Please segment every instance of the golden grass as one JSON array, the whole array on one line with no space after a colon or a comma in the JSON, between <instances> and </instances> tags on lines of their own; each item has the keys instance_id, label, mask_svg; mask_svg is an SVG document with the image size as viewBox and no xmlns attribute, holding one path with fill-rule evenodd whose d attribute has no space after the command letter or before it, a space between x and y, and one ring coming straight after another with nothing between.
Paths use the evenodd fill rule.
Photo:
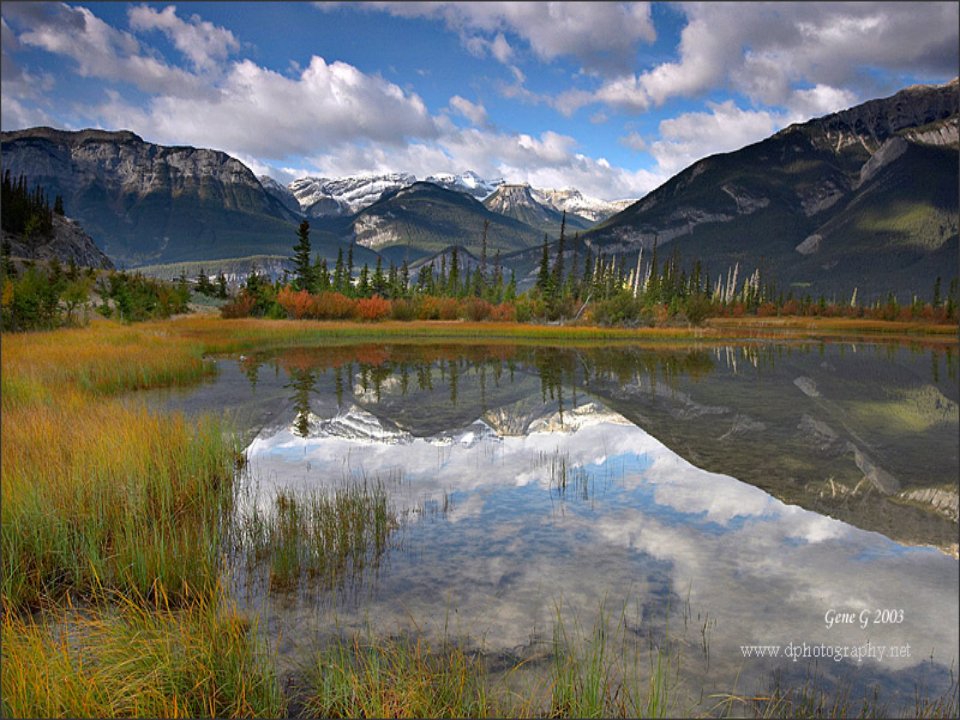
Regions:
<instances>
[{"instance_id":1,"label":"golden grass","mask_svg":"<svg viewBox=\"0 0 960 720\"><path fill-rule=\"evenodd\" d=\"M162 596L152 603L121 598L117 602L82 613L69 608L45 611L39 621L7 612L0 622L3 649L2 714L7 717L281 717L285 709L277 678L253 627L221 598L210 600L198 599L185 608L172 609Z\"/></svg>"}]
</instances>

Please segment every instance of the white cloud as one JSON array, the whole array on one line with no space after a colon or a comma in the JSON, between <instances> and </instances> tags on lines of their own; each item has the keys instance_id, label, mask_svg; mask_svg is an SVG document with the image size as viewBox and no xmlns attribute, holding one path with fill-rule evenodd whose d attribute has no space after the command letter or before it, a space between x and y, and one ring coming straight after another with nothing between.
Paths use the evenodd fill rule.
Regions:
<instances>
[{"instance_id":1,"label":"white cloud","mask_svg":"<svg viewBox=\"0 0 960 720\"><path fill-rule=\"evenodd\" d=\"M76 73L84 77L92 77L131 83L144 92L175 93L181 95L197 95L204 91L203 83L194 75L169 65L151 55L143 54L139 43L133 35L116 29L98 18L86 8L55 4L14 3L3 6L5 12L30 28L17 38L24 45L41 48L49 52L70 58L76 63Z\"/></svg>"},{"instance_id":2,"label":"white cloud","mask_svg":"<svg viewBox=\"0 0 960 720\"><path fill-rule=\"evenodd\" d=\"M557 100L557 108L568 114L593 101L639 113L677 96L694 97L720 87L742 93L753 102L768 105L783 105L794 99L796 108L818 112L893 88L877 89L866 68L880 68L898 77L911 72L941 73L946 79L956 74L958 9L957 3L918 3L692 3L681 6L689 21L681 32L678 61L664 62L640 74L623 74L607 80L593 93L569 92ZM813 85L819 91L794 98L796 86ZM825 93L834 88L833 98Z\"/></svg>"},{"instance_id":3,"label":"white cloud","mask_svg":"<svg viewBox=\"0 0 960 720\"><path fill-rule=\"evenodd\" d=\"M639 133L634 131L629 133L625 136L620 138L619 142L623 145L638 152L646 150L648 146L646 142Z\"/></svg>"},{"instance_id":4,"label":"white cloud","mask_svg":"<svg viewBox=\"0 0 960 720\"><path fill-rule=\"evenodd\" d=\"M410 137L430 138L438 131L421 98L377 76L367 75L351 65L340 62L329 63L315 55L298 77L290 78L245 60L233 64L221 82L201 97L156 96L145 110L114 101L101 105L96 112L126 126L139 128L140 133L158 142L187 143L226 150L232 153L279 160L292 156L310 154L319 146L335 146L359 140L398 145Z\"/></svg>"},{"instance_id":5,"label":"white cloud","mask_svg":"<svg viewBox=\"0 0 960 720\"><path fill-rule=\"evenodd\" d=\"M669 177L707 155L732 151L770 136L783 124L785 118L768 112L744 110L738 107L731 100L721 103L707 103L710 112L689 112L661 122L659 126L660 139L650 144L649 151L657 161L659 169Z\"/></svg>"},{"instance_id":6,"label":"white cloud","mask_svg":"<svg viewBox=\"0 0 960 720\"><path fill-rule=\"evenodd\" d=\"M486 109L480 104L476 104L458 95L452 97L449 104L451 109L467 119L476 126L483 126L488 124L488 118Z\"/></svg>"},{"instance_id":7,"label":"white cloud","mask_svg":"<svg viewBox=\"0 0 960 720\"><path fill-rule=\"evenodd\" d=\"M588 70L607 73L624 71L632 67L637 45L642 42L653 42L656 37L648 3L580 2L369 2L344 5L365 10L380 10L399 17L422 17L442 19L449 28L458 31L466 47L488 47L496 58L506 64L513 57L513 49L507 52L505 32L509 32L524 40L539 59L549 61L565 56L574 57ZM345 4L341 3L315 3L322 9ZM496 35L493 40L477 43L477 37Z\"/></svg>"},{"instance_id":8,"label":"white cloud","mask_svg":"<svg viewBox=\"0 0 960 720\"><path fill-rule=\"evenodd\" d=\"M198 15L192 15L187 22L177 16L175 6L168 6L161 11L145 6L138 6L127 10L131 29L141 31L158 30L164 33L173 43L176 48L190 60L196 70L209 71L217 68L219 62L227 58L230 53L239 49L239 43L231 31L202 20Z\"/></svg>"}]
</instances>

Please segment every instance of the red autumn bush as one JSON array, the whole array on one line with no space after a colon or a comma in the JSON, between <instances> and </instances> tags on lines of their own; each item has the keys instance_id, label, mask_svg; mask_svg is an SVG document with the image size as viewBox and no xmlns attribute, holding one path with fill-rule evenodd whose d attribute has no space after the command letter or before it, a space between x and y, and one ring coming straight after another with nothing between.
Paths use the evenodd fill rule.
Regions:
<instances>
[{"instance_id":1,"label":"red autumn bush","mask_svg":"<svg viewBox=\"0 0 960 720\"><path fill-rule=\"evenodd\" d=\"M758 306L756 313L758 317L769 317L777 315L777 308L775 304L771 302L764 302Z\"/></svg>"},{"instance_id":2,"label":"red autumn bush","mask_svg":"<svg viewBox=\"0 0 960 720\"><path fill-rule=\"evenodd\" d=\"M256 305L256 299L244 290L234 299L221 307L221 317L227 319L249 317Z\"/></svg>"},{"instance_id":3,"label":"red autumn bush","mask_svg":"<svg viewBox=\"0 0 960 720\"><path fill-rule=\"evenodd\" d=\"M473 321L483 321L490 317L493 306L487 301L481 298L469 298L464 303L464 315L466 319Z\"/></svg>"},{"instance_id":4,"label":"red autumn bush","mask_svg":"<svg viewBox=\"0 0 960 720\"><path fill-rule=\"evenodd\" d=\"M315 297L305 290L295 291L290 284L281 289L277 296L277 301L284 309L289 317L300 319L313 316L315 301Z\"/></svg>"},{"instance_id":5,"label":"red autumn bush","mask_svg":"<svg viewBox=\"0 0 960 720\"><path fill-rule=\"evenodd\" d=\"M315 297L313 305L312 316L318 319L349 319L354 317L356 312L356 301L340 293L328 291L321 294Z\"/></svg>"},{"instance_id":6,"label":"red autumn bush","mask_svg":"<svg viewBox=\"0 0 960 720\"><path fill-rule=\"evenodd\" d=\"M491 321L504 322L515 322L517 314L516 307L513 303L504 302L492 307L489 318Z\"/></svg>"},{"instance_id":7,"label":"red autumn bush","mask_svg":"<svg viewBox=\"0 0 960 720\"><path fill-rule=\"evenodd\" d=\"M361 320L373 321L380 320L389 316L391 311L391 302L377 295L368 298L362 298L358 300L356 308L356 316Z\"/></svg>"}]
</instances>

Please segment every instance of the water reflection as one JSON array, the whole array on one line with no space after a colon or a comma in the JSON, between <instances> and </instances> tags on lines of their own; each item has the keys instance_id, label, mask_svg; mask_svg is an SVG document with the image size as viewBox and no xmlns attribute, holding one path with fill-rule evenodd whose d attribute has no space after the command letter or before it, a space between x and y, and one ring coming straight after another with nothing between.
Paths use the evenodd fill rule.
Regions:
<instances>
[{"instance_id":1,"label":"water reflection","mask_svg":"<svg viewBox=\"0 0 960 720\"><path fill-rule=\"evenodd\" d=\"M529 658L542 654L559 610L588 626L601 605L632 608L629 628L683 654L680 690L695 708L706 692L729 690L736 677L749 693L776 673L801 681L811 668L861 686L875 682L909 700L921 675L934 692L944 687L957 660L958 564L944 552L914 545L955 538L958 426L956 362L951 350L816 344L664 349L489 346L367 345L303 349L236 363L221 360L218 382L191 394L193 403L224 402L215 387L229 386L236 404L254 401L262 414L247 452L252 479L247 498L264 514L274 513L278 494L301 497L363 486L382 488L393 531L380 547L364 590L346 595L321 584L309 599L260 588L243 600L259 610L284 657L303 657L333 633L374 625L377 633L452 633L495 655ZM905 656L856 660L746 658L745 645L826 647L911 647ZM868 618L883 610L904 611L898 623L825 624L828 610ZM254 377L242 399L235 381Z\"/></svg>"}]
</instances>

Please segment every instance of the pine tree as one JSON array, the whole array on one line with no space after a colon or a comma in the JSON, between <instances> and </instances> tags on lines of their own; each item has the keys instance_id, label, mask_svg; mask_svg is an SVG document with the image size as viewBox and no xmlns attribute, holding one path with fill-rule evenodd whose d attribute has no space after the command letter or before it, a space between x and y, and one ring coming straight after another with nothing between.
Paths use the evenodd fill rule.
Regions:
<instances>
[{"instance_id":1,"label":"pine tree","mask_svg":"<svg viewBox=\"0 0 960 720\"><path fill-rule=\"evenodd\" d=\"M459 258L458 260L458 246L454 246L451 253L451 264L448 282L448 292L450 296L455 297L459 295L460 287Z\"/></svg>"},{"instance_id":2,"label":"pine tree","mask_svg":"<svg viewBox=\"0 0 960 720\"><path fill-rule=\"evenodd\" d=\"M297 289L311 290L313 285L313 267L311 261L311 246L309 236L309 221L303 220L300 224L297 232L298 242L293 248L294 252L293 260L295 267L295 280L294 284Z\"/></svg>"},{"instance_id":3,"label":"pine tree","mask_svg":"<svg viewBox=\"0 0 960 720\"><path fill-rule=\"evenodd\" d=\"M356 291L358 296L359 297L364 298L369 297L370 293L369 272L368 266L366 262L361 270Z\"/></svg>"},{"instance_id":4,"label":"pine tree","mask_svg":"<svg viewBox=\"0 0 960 720\"><path fill-rule=\"evenodd\" d=\"M483 229L481 243L481 254L480 263L477 275L474 294L478 297L483 297L486 292L486 275L487 253L487 237L489 225L489 220L485 219Z\"/></svg>"},{"instance_id":5,"label":"pine tree","mask_svg":"<svg viewBox=\"0 0 960 720\"><path fill-rule=\"evenodd\" d=\"M565 248L565 232L566 212L563 211L560 235L558 240L556 257L551 276L551 295L555 297L561 295L564 279L563 256Z\"/></svg>"},{"instance_id":6,"label":"pine tree","mask_svg":"<svg viewBox=\"0 0 960 720\"><path fill-rule=\"evenodd\" d=\"M326 258L321 259L318 254L314 266L314 275L315 291L320 292L325 292L330 290L331 284L331 280Z\"/></svg>"},{"instance_id":7,"label":"pine tree","mask_svg":"<svg viewBox=\"0 0 960 720\"><path fill-rule=\"evenodd\" d=\"M549 257L548 246L548 238L545 232L543 242L541 259L536 287L542 295L547 295L550 282Z\"/></svg>"},{"instance_id":8,"label":"pine tree","mask_svg":"<svg viewBox=\"0 0 960 720\"><path fill-rule=\"evenodd\" d=\"M348 249L345 283L345 290L349 292L353 289L353 271L354 267L353 248L352 242Z\"/></svg>"},{"instance_id":9,"label":"pine tree","mask_svg":"<svg viewBox=\"0 0 960 720\"><path fill-rule=\"evenodd\" d=\"M371 287L372 293L383 297L386 293L387 284L382 265L382 257L378 256L377 262L371 283Z\"/></svg>"},{"instance_id":10,"label":"pine tree","mask_svg":"<svg viewBox=\"0 0 960 720\"><path fill-rule=\"evenodd\" d=\"M342 248L339 248L333 276L333 289L337 292L343 293L345 290L345 272Z\"/></svg>"}]
</instances>

